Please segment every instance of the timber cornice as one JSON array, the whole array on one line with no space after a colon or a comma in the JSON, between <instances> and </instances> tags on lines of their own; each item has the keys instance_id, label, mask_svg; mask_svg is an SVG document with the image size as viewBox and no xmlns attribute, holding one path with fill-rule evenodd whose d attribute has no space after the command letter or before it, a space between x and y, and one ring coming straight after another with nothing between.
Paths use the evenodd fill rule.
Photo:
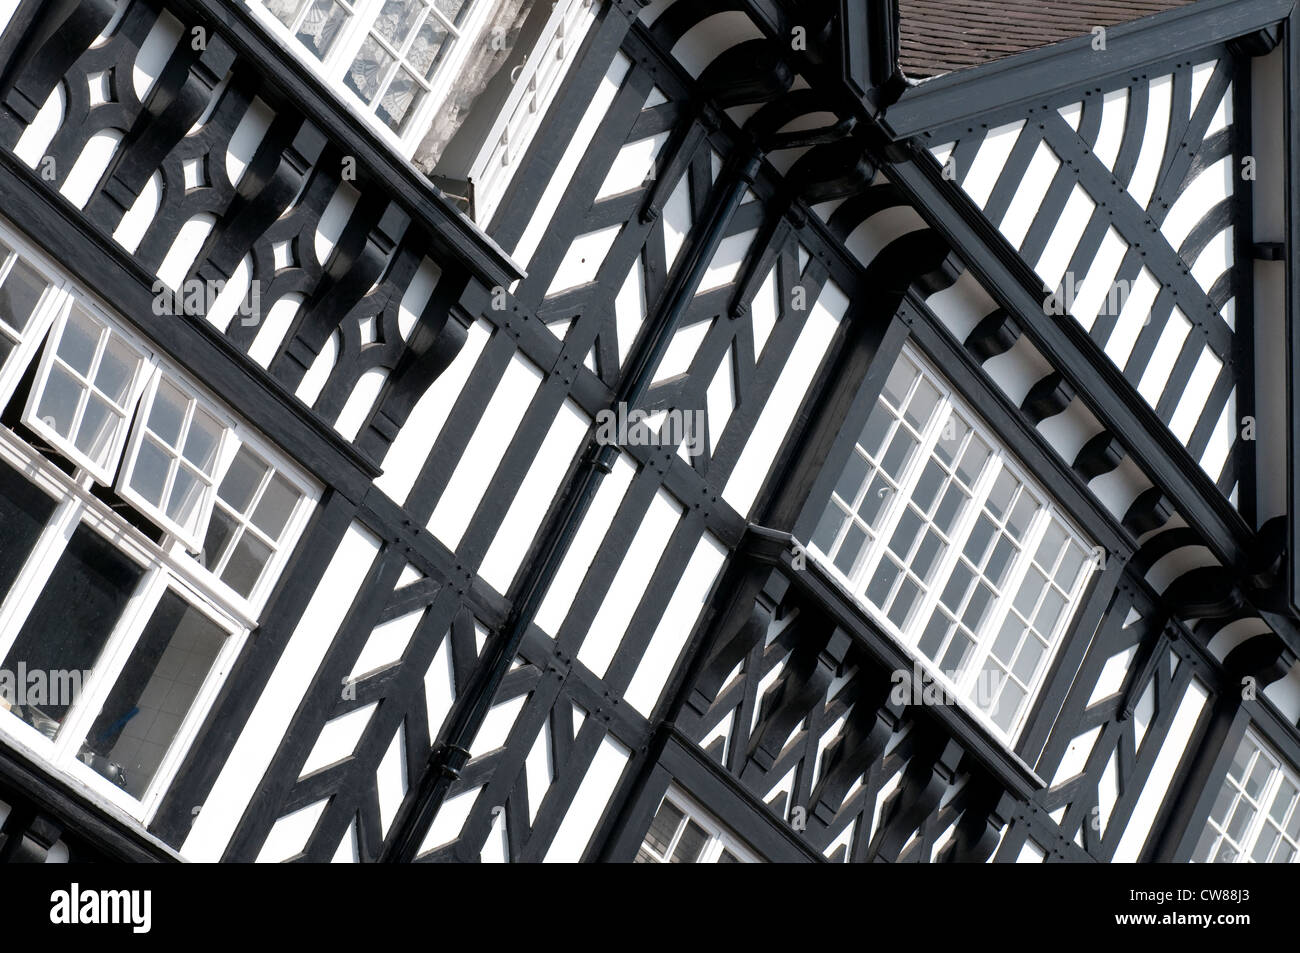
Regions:
<instances>
[{"instance_id":1,"label":"timber cornice","mask_svg":"<svg viewBox=\"0 0 1300 953\"><path fill-rule=\"evenodd\" d=\"M127 251L95 229L63 197L43 188L35 173L8 151L0 149L0 194L5 197L5 214L23 224L25 233L56 261L77 264L77 281L183 367L201 371L205 385L238 408L242 417L286 452L317 479L354 501L360 500L380 470L294 396L275 384L262 369L204 320L157 313L154 280Z\"/></svg>"},{"instance_id":2,"label":"timber cornice","mask_svg":"<svg viewBox=\"0 0 1300 953\"><path fill-rule=\"evenodd\" d=\"M946 74L909 86L880 120L892 138L900 140L939 129L950 124L986 118L989 113L1011 111L1022 113L1026 108L1090 84L1148 67L1153 63L1179 57L1278 24L1291 14L1295 0L1203 0L1105 29L1106 49L1093 49L1094 36L1090 34Z\"/></svg>"}]
</instances>

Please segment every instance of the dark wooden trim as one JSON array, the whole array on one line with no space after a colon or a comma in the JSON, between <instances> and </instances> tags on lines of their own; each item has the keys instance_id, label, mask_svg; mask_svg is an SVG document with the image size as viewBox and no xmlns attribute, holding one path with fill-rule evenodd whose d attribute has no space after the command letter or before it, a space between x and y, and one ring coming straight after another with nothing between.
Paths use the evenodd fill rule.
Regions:
<instances>
[{"instance_id":1,"label":"dark wooden trim","mask_svg":"<svg viewBox=\"0 0 1300 953\"><path fill-rule=\"evenodd\" d=\"M1106 28L1107 50L1092 50L1093 35L1072 39L931 79L908 88L886 112L882 123L896 139L908 138L955 122L986 121L985 114L1002 107L1022 111L1030 105L1085 84L1096 85L1109 78L1147 67L1154 61L1185 56L1210 45L1244 35L1289 17L1294 0L1202 0L1148 17Z\"/></svg>"},{"instance_id":2,"label":"dark wooden trim","mask_svg":"<svg viewBox=\"0 0 1300 953\"><path fill-rule=\"evenodd\" d=\"M181 19L214 24L240 57L253 64L276 64L277 69L264 73L264 79L348 154L353 154L366 171L417 220L424 224L435 246L450 257L460 261L487 286L508 285L523 274L516 264L424 176L408 162L400 159L378 135L341 105L320 79L272 40L244 4L211 0L170 0L169 6Z\"/></svg>"},{"instance_id":3,"label":"dark wooden trim","mask_svg":"<svg viewBox=\"0 0 1300 953\"><path fill-rule=\"evenodd\" d=\"M358 501L380 471L376 464L357 453L341 436L300 401L273 381L266 372L204 320L156 313L153 276L148 275L120 246L98 233L67 201L50 190L11 153L0 149L0 194L6 198L2 214L62 267L74 271L77 285L99 298L119 316L222 399L245 420L316 479L353 500Z\"/></svg>"}]
</instances>

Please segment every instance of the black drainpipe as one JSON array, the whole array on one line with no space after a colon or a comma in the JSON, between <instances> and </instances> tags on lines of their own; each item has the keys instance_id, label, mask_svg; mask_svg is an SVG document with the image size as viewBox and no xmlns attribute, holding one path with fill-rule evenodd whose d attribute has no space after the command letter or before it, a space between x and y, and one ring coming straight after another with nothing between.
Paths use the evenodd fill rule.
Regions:
<instances>
[{"instance_id":1,"label":"black drainpipe","mask_svg":"<svg viewBox=\"0 0 1300 953\"><path fill-rule=\"evenodd\" d=\"M444 739L432 747L420 780L404 800L379 857L379 862L412 862L451 785L470 758L469 749L558 570L605 475L611 471L620 450L615 446L598 442L593 429L582 458L537 556L529 562L528 574L500 632L489 641L483 658L453 708ZM636 406L640 401L722 239L724 230L761 164L761 152L753 140L741 144L715 184L704 227L688 249L687 258L670 281L670 292L642 344L634 351L633 362L615 394L613 406Z\"/></svg>"}]
</instances>

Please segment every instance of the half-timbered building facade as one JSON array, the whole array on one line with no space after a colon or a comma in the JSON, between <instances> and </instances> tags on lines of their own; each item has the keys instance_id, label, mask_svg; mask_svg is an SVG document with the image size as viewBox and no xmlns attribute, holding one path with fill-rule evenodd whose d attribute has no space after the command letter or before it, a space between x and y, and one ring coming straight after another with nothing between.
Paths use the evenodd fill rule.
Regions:
<instances>
[{"instance_id":1,"label":"half-timbered building facade","mask_svg":"<svg viewBox=\"0 0 1300 953\"><path fill-rule=\"evenodd\" d=\"M1119 0L983 5L911 0L7 0L0 11L0 860L615 862L1291 862L1300 850L1300 511L1296 252L1300 212L1300 11L1292 0Z\"/></svg>"}]
</instances>

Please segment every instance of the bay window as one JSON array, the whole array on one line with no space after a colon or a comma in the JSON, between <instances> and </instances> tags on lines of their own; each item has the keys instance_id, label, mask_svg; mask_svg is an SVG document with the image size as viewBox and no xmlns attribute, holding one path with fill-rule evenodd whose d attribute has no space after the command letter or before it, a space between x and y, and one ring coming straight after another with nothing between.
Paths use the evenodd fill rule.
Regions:
<instances>
[{"instance_id":1,"label":"bay window","mask_svg":"<svg viewBox=\"0 0 1300 953\"><path fill-rule=\"evenodd\" d=\"M147 822L265 604L313 508L318 489L242 421L72 284L17 236L6 236L0 273L0 399L7 427L0 427L0 524L7 538L0 550L0 735L39 756L107 802Z\"/></svg>"},{"instance_id":2,"label":"bay window","mask_svg":"<svg viewBox=\"0 0 1300 953\"><path fill-rule=\"evenodd\" d=\"M916 352L906 347L891 371L828 497L810 541L811 550L874 616L1004 740L1014 741L1096 563L1086 540L1019 465L991 431Z\"/></svg>"},{"instance_id":3,"label":"bay window","mask_svg":"<svg viewBox=\"0 0 1300 953\"><path fill-rule=\"evenodd\" d=\"M1240 742L1192 858L1194 862L1235 863L1295 863L1300 855L1300 776L1271 751L1253 732L1248 730Z\"/></svg>"}]
</instances>

